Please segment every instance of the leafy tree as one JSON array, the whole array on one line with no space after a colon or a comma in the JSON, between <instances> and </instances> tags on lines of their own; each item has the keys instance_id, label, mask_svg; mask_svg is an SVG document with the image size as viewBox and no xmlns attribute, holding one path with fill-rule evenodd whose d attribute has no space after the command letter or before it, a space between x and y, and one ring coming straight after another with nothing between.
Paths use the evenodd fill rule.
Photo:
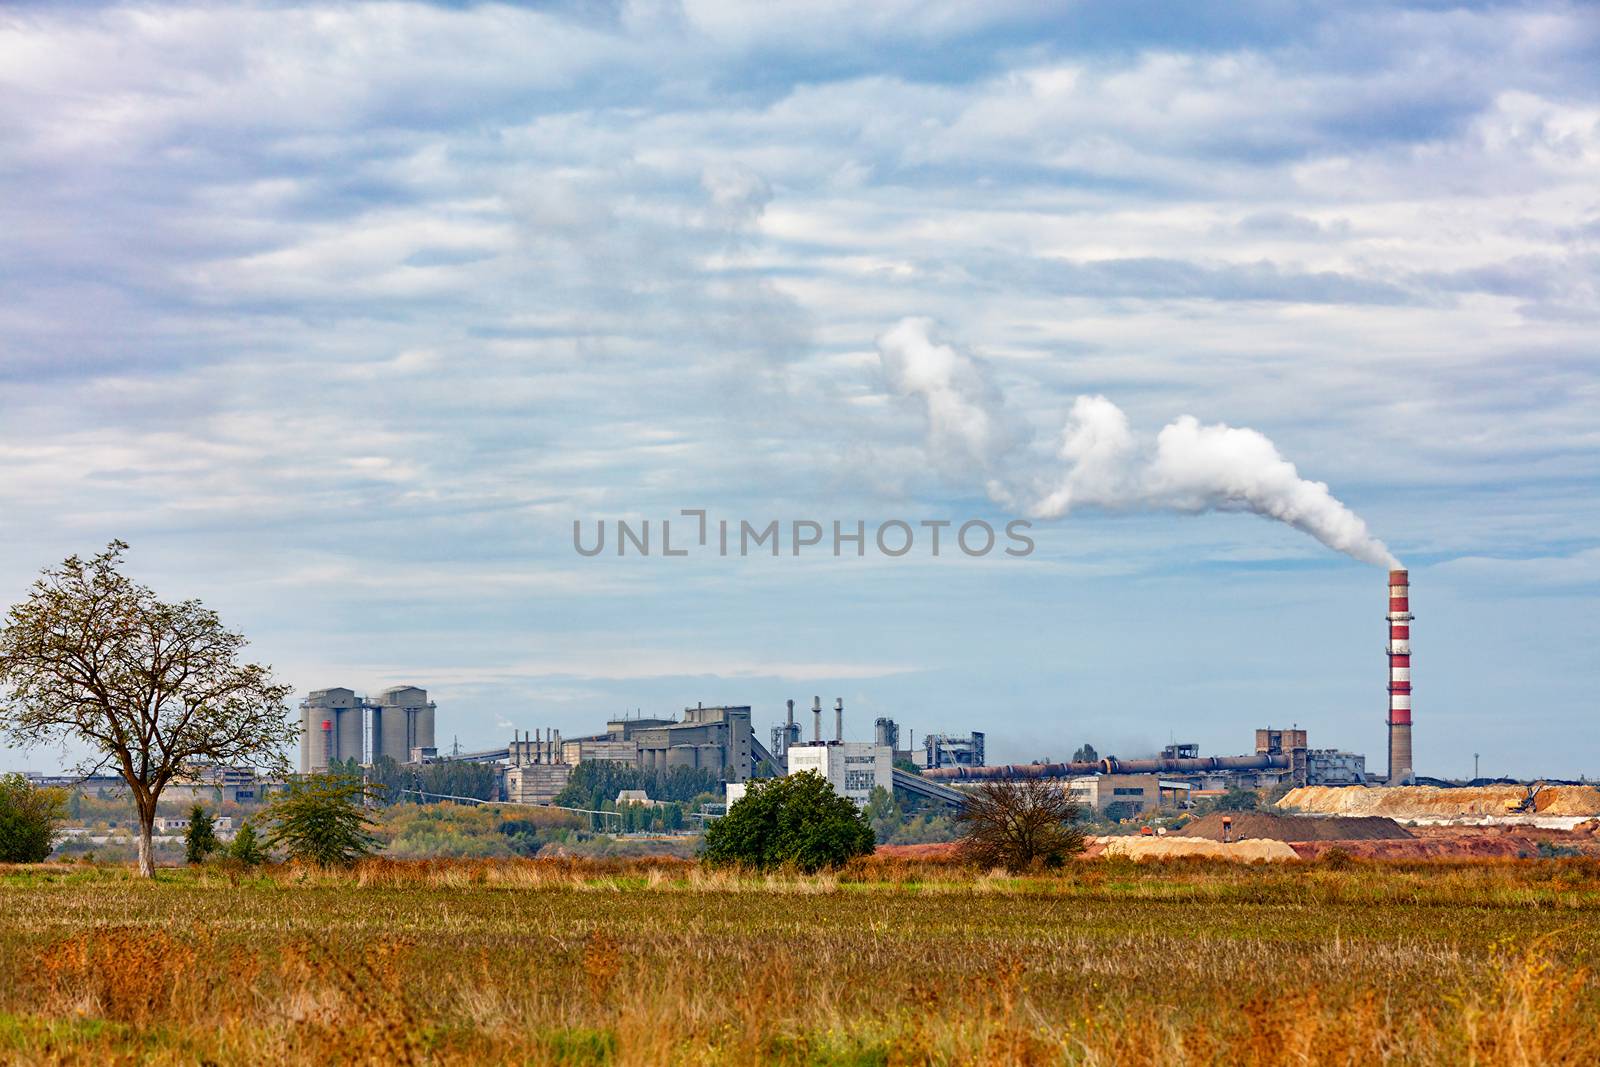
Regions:
<instances>
[{"instance_id":1,"label":"leafy tree","mask_svg":"<svg viewBox=\"0 0 1600 1067\"><path fill-rule=\"evenodd\" d=\"M191 810L188 827L185 833L185 856L187 864L194 865L202 863L209 854L218 850L221 846L215 834L213 817L201 804L195 804Z\"/></svg>"},{"instance_id":2,"label":"leafy tree","mask_svg":"<svg viewBox=\"0 0 1600 1067\"><path fill-rule=\"evenodd\" d=\"M631 767L612 761L583 761L575 767L566 786L554 801L556 805L595 810L614 800L623 789L644 789L652 799L682 802L691 800L704 793L720 795L722 791L718 775L706 769L676 767L669 771L656 771Z\"/></svg>"},{"instance_id":3,"label":"leafy tree","mask_svg":"<svg viewBox=\"0 0 1600 1067\"><path fill-rule=\"evenodd\" d=\"M896 757L893 761L893 768L907 773L921 776L923 768L918 767L912 760L904 757Z\"/></svg>"},{"instance_id":4,"label":"leafy tree","mask_svg":"<svg viewBox=\"0 0 1600 1067\"><path fill-rule=\"evenodd\" d=\"M1100 758L1096 750L1091 744L1085 743L1076 750L1073 756L1073 762L1097 762Z\"/></svg>"},{"instance_id":5,"label":"leafy tree","mask_svg":"<svg viewBox=\"0 0 1600 1067\"><path fill-rule=\"evenodd\" d=\"M905 820L904 814L892 791L881 786L875 786L870 793L864 811L866 817L873 830L876 840L880 842L888 842L901 827Z\"/></svg>"},{"instance_id":6,"label":"leafy tree","mask_svg":"<svg viewBox=\"0 0 1600 1067\"><path fill-rule=\"evenodd\" d=\"M373 791L358 778L332 773L308 776L295 782L266 809L265 816L273 824L266 840L268 849L282 848L289 859L304 859L323 867L347 866L373 851L377 843L370 830L373 824L363 805Z\"/></svg>"},{"instance_id":7,"label":"leafy tree","mask_svg":"<svg viewBox=\"0 0 1600 1067\"><path fill-rule=\"evenodd\" d=\"M1102 814L1109 823L1120 823L1139 814L1140 806L1130 801L1114 801L1104 808Z\"/></svg>"},{"instance_id":8,"label":"leafy tree","mask_svg":"<svg viewBox=\"0 0 1600 1067\"><path fill-rule=\"evenodd\" d=\"M1037 776L985 781L972 791L956 819L964 831L959 847L964 859L986 868L1002 867L1016 872L1038 866L1056 867L1085 848L1084 834L1076 825L1079 812L1068 791L1053 781Z\"/></svg>"},{"instance_id":9,"label":"leafy tree","mask_svg":"<svg viewBox=\"0 0 1600 1067\"><path fill-rule=\"evenodd\" d=\"M460 760L441 760L426 765L403 764L391 757L379 755L368 769L366 779L374 787L375 795L384 803L408 802L426 804L442 797L463 797L491 801L498 798L499 788L498 772L495 766ZM362 771L358 761L352 759L329 770L359 775ZM403 790L416 791L408 796Z\"/></svg>"},{"instance_id":10,"label":"leafy tree","mask_svg":"<svg viewBox=\"0 0 1600 1067\"><path fill-rule=\"evenodd\" d=\"M702 857L711 864L739 864L765 869L789 864L807 872L838 866L855 856L871 853L876 840L863 812L850 800L837 794L829 782L813 771L774 779L752 781L745 796L731 806L727 814L707 828Z\"/></svg>"},{"instance_id":11,"label":"leafy tree","mask_svg":"<svg viewBox=\"0 0 1600 1067\"><path fill-rule=\"evenodd\" d=\"M5 736L22 747L70 741L92 753L77 770L85 776L112 767L129 785L139 820L139 873L153 878L152 828L162 790L176 777L200 763L260 763L275 771L287 771L284 749L299 736L285 703L290 687L272 683L268 666L239 662L247 642L195 599L169 604L118 571L126 544L117 540L88 561L74 555L38 578L25 601L12 606L0 631L0 684L8 693L0 705Z\"/></svg>"},{"instance_id":12,"label":"leafy tree","mask_svg":"<svg viewBox=\"0 0 1600 1067\"><path fill-rule=\"evenodd\" d=\"M31 863L44 861L53 850L59 823L64 816L65 799L61 790L39 788L19 772L0 777L0 862L17 863Z\"/></svg>"},{"instance_id":13,"label":"leafy tree","mask_svg":"<svg viewBox=\"0 0 1600 1067\"><path fill-rule=\"evenodd\" d=\"M1213 810L1218 811L1256 811L1259 806L1259 797L1255 791L1230 786L1224 795L1215 799Z\"/></svg>"},{"instance_id":14,"label":"leafy tree","mask_svg":"<svg viewBox=\"0 0 1600 1067\"><path fill-rule=\"evenodd\" d=\"M228 852L233 859L246 866L256 866L262 864L267 858L256 831L248 821L241 825L234 838Z\"/></svg>"}]
</instances>

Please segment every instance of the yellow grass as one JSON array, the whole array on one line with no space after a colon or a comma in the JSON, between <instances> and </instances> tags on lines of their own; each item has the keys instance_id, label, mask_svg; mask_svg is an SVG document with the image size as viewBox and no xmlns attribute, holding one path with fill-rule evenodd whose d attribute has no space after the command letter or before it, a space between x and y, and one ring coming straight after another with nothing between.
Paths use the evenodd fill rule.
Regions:
<instances>
[{"instance_id":1,"label":"yellow grass","mask_svg":"<svg viewBox=\"0 0 1600 1067\"><path fill-rule=\"evenodd\" d=\"M1136 863L1124 858L1076 863L1057 876L1023 878L917 861L862 861L839 873L812 876L750 875L670 862L370 862L348 873L278 868L259 873L169 871L153 886L117 870L11 869L0 877L0 1057L10 1062L165 1063L895 1064L956 1063L1070 1064L1589 1063L1600 1053L1600 867L1583 860L1458 863L1245 864L1199 859Z\"/></svg>"}]
</instances>

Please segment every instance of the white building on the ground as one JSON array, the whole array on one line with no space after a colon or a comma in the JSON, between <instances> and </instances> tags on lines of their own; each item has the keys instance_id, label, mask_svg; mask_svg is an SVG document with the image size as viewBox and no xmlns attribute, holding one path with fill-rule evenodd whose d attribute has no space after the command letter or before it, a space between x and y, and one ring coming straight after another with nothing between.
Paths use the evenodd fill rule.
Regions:
<instances>
[{"instance_id":1,"label":"white building on the ground","mask_svg":"<svg viewBox=\"0 0 1600 1067\"><path fill-rule=\"evenodd\" d=\"M873 788L880 786L889 791L893 790L893 749L889 746L865 742L834 741L821 743L793 745L787 751L787 768L789 775L813 770L830 782L836 792L864 807Z\"/></svg>"}]
</instances>

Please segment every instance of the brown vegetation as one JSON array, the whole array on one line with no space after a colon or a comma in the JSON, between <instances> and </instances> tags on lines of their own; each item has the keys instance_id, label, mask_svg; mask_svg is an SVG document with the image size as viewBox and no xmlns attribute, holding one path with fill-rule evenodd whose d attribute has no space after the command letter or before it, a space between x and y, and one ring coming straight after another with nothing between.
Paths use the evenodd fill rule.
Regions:
<instances>
[{"instance_id":1,"label":"brown vegetation","mask_svg":"<svg viewBox=\"0 0 1600 1067\"><path fill-rule=\"evenodd\" d=\"M1587 1063L1600 1051L1600 863L1583 859L1462 863L1379 863L1341 854L1315 863L1250 866L1202 860L1134 864L1122 858L1074 863L1053 874L1016 877L905 857L867 856L832 874L748 876L677 861L364 861L348 872L275 866L253 876L204 869L166 873L153 885L119 871L63 866L0 873L0 1039L0 1060L66 1063L528 1063L532 1064L961 1063Z\"/></svg>"}]
</instances>

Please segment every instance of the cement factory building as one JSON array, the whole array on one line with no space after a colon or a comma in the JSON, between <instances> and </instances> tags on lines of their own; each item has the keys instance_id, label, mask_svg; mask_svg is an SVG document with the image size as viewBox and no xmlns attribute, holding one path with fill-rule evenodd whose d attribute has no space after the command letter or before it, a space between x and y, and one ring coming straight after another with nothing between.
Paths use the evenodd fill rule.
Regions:
<instances>
[{"instance_id":1,"label":"cement factory building","mask_svg":"<svg viewBox=\"0 0 1600 1067\"><path fill-rule=\"evenodd\" d=\"M338 687L314 691L301 703L301 773L325 772L332 760L345 761L353 759L366 765L383 755L402 763L417 761L435 749L436 705L428 699L426 690L413 686L394 686L370 700L347 688Z\"/></svg>"}]
</instances>

